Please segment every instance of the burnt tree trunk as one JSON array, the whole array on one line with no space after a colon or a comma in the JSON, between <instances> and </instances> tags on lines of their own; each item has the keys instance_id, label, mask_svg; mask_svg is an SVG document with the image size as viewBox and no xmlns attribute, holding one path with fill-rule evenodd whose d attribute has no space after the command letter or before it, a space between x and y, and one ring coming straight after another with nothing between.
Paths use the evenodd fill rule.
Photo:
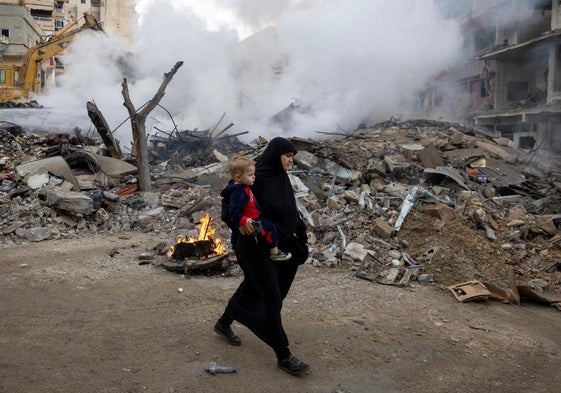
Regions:
<instances>
[{"instance_id":1,"label":"burnt tree trunk","mask_svg":"<svg viewBox=\"0 0 561 393\"><path fill-rule=\"evenodd\" d=\"M115 140L107 123L104 117L97 107L94 102L88 101L86 105L87 107L88 114L93 123L101 137L106 148L112 158L120 159L122 158L122 154L118 144Z\"/></svg>"},{"instance_id":2,"label":"burnt tree trunk","mask_svg":"<svg viewBox=\"0 0 561 393\"><path fill-rule=\"evenodd\" d=\"M159 103L165 94L165 89L183 62L179 60L169 72L164 74L164 79L160 87L154 96L138 113L131 101L129 93L127 80L125 77L122 84L122 95L124 99L124 105L128 110L132 128L133 144L135 147L135 154L138 172L139 188L140 191L151 191L151 186L149 161L147 140L145 126L145 122L148 115Z\"/></svg>"}]
</instances>

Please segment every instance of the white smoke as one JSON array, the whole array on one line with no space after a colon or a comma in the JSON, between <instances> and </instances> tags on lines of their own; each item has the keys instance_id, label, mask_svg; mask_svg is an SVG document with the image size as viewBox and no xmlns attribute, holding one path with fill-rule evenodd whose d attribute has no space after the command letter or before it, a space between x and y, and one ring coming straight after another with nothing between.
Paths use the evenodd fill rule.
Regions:
<instances>
[{"instance_id":1,"label":"white smoke","mask_svg":"<svg viewBox=\"0 0 561 393\"><path fill-rule=\"evenodd\" d=\"M128 114L122 103L121 86L124 75L117 63L129 52L133 70L127 79L133 103L138 108L153 97L166 73L179 61L185 61L168 86L161 104L149 117L148 132L155 133L153 127L169 131L173 128L172 119L180 129L212 129L225 112L225 117L218 130L233 121L232 133L248 131L247 140L260 135L267 137L275 135L318 137L315 131L334 131L338 126L351 131L364 122L383 121L396 112L402 113L428 79L454 62L459 53L460 41L458 26L441 18L432 3L426 0L307 0L268 0L264 1L234 0L183 1L175 0L138 0L139 28L135 44L127 46L122 40L93 34L83 34L75 39L65 57L66 70L59 87L40 97L39 102L50 110L59 125L71 129L77 125L83 128L91 127L85 108L86 101L94 100L113 130L127 118ZM271 123L269 118L292 103L296 104L285 122ZM130 124L126 123L115 133L119 139L130 139ZM240 42L240 37L269 26L269 28Z\"/></svg>"}]
</instances>

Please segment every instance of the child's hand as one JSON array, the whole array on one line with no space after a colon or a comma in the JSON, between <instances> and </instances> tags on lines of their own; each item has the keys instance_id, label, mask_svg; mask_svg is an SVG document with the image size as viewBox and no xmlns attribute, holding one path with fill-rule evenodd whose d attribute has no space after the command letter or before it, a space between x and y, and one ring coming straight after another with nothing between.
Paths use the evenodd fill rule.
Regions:
<instances>
[{"instance_id":1,"label":"child's hand","mask_svg":"<svg viewBox=\"0 0 561 393\"><path fill-rule=\"evenodd\" d=\"M240 233L244 235L249 235L253 234L254 230L253 223L252 219L247 219L245 226L240 226L239 229Z\"/></svg>"}]
</instances>

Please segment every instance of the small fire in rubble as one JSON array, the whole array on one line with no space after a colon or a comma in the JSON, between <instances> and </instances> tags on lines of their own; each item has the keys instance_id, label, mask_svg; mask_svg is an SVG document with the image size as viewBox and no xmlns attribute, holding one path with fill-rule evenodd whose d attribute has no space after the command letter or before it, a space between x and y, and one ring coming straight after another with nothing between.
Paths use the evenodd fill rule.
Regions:
<instances>
[{"instance_id":1,"label":"small fire in rubble","mask_svg":"<svg viewBox=\"0 0 561 393\"><path fill-rule=\"evenodd\" d=\"M182 260L186 258L191 259L198 259L202 260L215 257L226 253L226 247L221 239L214 239L216 229L210 226L211 218L208 213L201 218L201 219L197 237L192 237L180 235L177 238L177 243L171 246L167 254L167 257Z\"/></svg>"}]
</instances>

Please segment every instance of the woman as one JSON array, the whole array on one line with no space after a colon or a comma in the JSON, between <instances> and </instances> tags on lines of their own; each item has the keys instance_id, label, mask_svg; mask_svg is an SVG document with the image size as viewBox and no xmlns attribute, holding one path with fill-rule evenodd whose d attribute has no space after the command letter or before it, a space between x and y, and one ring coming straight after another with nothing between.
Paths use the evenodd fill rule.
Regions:
<instances>
[{"instance_id":1,"label":"woman","mask_svg":"<svg viewBox=\"0 0 561 393\"><path fill-rule=\"evenodd\" d=\"M309 365L299 360L290 353L288 339L282 325L281 316L282 303L289 291L299 265L303 264L308 256L306 228L299 216L293 191L287 172L292 166L296 148L288 139L278 137L271 140L256 164L256 179L252 189L255 196L261 207L263 217L277 224L279 240L278 247L293 254L289 261L276 262L270 259L267 246L264 242L256 243L251 222L240 228L231 228L234 232L234 248L238 262L244 273L244 279L229 301L224 313L215 325L214 330L232 345L241 345L241 341L231 329L232 322L236 320L247 327L257 336L273 349L277 357L277 366L290 374L298 375L310 369ZM220 194L225 197L224 191Z\"/></svg>"}]
</instances>

